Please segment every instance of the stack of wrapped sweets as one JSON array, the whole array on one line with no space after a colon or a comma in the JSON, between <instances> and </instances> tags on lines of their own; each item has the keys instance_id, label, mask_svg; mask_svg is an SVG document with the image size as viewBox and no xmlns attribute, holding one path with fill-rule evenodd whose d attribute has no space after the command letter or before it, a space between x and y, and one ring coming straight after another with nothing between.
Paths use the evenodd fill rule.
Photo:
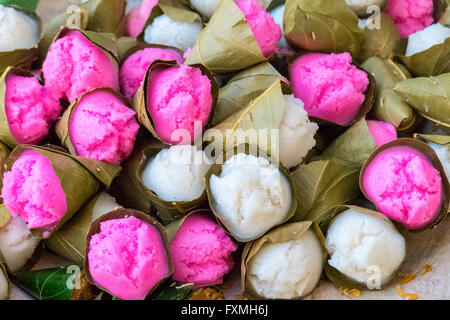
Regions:
<instances>
[{"instance_id":1,"label":"stack of wrapped sweets","mask_svg":"<svg viewBox=\"0 0 450 320\"><path fill-rule=\"evenodd\" d=\"M38 8L23 1L10 1L0 7L0 299L114 300L249 299L450 299L447 281L437 281L449 274L450 150L450 10L448 1L416 0L94 0L80 1L80 22L68 23L66 11L49 18L45 11L55 0L41 0ZM65 288L71 267L76 266L78 287Z\"/></svg>"}]
</instances>

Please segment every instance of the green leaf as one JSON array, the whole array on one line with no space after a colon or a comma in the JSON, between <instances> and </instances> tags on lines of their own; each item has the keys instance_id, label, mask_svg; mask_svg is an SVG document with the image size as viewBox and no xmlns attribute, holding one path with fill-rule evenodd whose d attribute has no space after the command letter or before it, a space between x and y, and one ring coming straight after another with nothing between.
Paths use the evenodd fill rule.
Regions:
<instances>
[{"instance_id":1,"label":"green leaf","mask_svg":"<svg viewBox=\"0 0 450 320\"><path fill-rule=\"evenodd\" d=\"M189 297L192 292L192 285L188 284L178 286L177 287L175 282L174 285L171 286L163 291L157 296L156 296L155 300L184 300Z\"/></svg>"},{"instance_id":2,"label":"green leaf","mask_svg":"<svg viewBox=\"0 0 450 320\"><path fill-rule=\"evenodd\" d=\"M0 0L0 4L3 5L14 5L19 7L25 10L30 11L35 11L37 7L39 0Z\"/></svg>"},{"instance_id":3,"label":"green leaf","mask_svg":"<svg viewBox=\"0 0 450 320\"><path fill-rule=\"evenodd\" d=\"M322 224L332 219L335 214L338 207L351 201L356 199L360 195L358 182L359 176L359 168L350 166L337 162L329 160L322 160L312 162L306 165L302 165L291 174L296 187L297 209L294 218L295 221L311 220L317 223Z\"/></svg>"},{"instance_id":4,"label":"green leaf","mask_svg":"<svg viewBox=\"0 0 450 320\"><path fill-rule=\"evenodd\" d=\"M424 117L441 125L448 127L450 127L450 73L446 73L435 77L432 76L427 78L423 77L414 78L401 81L395 86L394 91L400 95Z\"/></svg>"},{"instance_id":5,"label":"green leaf","mask_svg":"<svg viewBox=\"0 0 450 320\"><path fill-rule=\"evenodd\" d=\"M356 59L360 52L361 46L365 40L364 31L358 27L358 17L348 6L344 0L286 0L284 16L284 35L288 42L295 47L299 47L311 51L316 51L332 53L350 52L352 56Z\"/></svg>"}]
</instances>

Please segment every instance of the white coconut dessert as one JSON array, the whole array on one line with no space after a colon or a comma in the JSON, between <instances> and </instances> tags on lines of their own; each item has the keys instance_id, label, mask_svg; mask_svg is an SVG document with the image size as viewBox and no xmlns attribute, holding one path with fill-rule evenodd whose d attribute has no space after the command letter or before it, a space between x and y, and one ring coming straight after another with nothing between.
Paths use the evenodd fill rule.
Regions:
<instances>
[{"instance_id":1,"label":"white coconut dessert","mask_svg":"<svg viewBox=\"0 0 450 320\"><path fill-rule=\"evenodd\" d=\"M438 23L431 25L420 31L414 33L409 36L406 51L406 56L411 56L417 53L422 52L432 47L432 46L444 43L446 39L450 37L450 28L444 26Z\"/></svg>"},{"instance_id":2,"label":"white coconut dessert","mask_svg":"<svg viewBox=\"0 0 450 320\"><path fill-rule=\"evenodd\" d=\"M165 14L163 14L155 18L152 23L146 27L144 37L145 42L153 44L158 44L176 47L184 51L195 46L198 37L203 27L202 23L198 22L194 23L190 23L178 21L175 21Z\"/></svg>"},{"instance_id":3,"label":"white coconut dessert","mask_svg":"<svg viewBox=\"0 0 450 320\"><path fill-rule=\"evenodd\" d=\"M257 294L268 299L291 299L308 295L316 286L321 276L323 268L323 249L317 237L313 231L309 228L299 239L278 243L265 244L248 262L247 275L247 280Z\"/></svg>"},{"instance_id":4,"label":"white coconut dessert","mask_svg":"<svg viewBox=\"0 0 450 320\"><path fill-rule=\"evenodd\" d=\"M190 0L190 2L191 6L205 18L209 20L212 16L217 8L220 2L220 0ZM270 4L272 0L258 0L258 1L261 5L263 8L267 9Z\"/></svg>"},{"instance_id":5,"label":"white coconut dessert","mask_svg":"<svg viewBox=\"0 0 450 320\"><path fill-rule=\"evenodd\" d=\"M38 22L30 16L22 12L11 7L0 5L0 52L4 52L19 49L26 49L34 47L37 43L39 39L39 29Z\"/></svg>"},{"instance_id":6,"label":"white coconut dessert","mask_svg":"<svg viewBox=\"0 0 450 320\"><path fill-rule=\"evenodd\" d=\"M142 172L142 180L145 186L154 192L160 198L165 201L191 201L199 198L205 192L205 185L204 178L211 165L211 161L209 160L204 152L191 145L174 145L167 149L163 149L155 156L149 159Z\"/></svg>"},{"instance_id":7,"label":"white coconut dessert","mask_svg":"<svg viewBox=\"0 0 450 320\"><path fill-rule=\"evenodd\" d=\"M2 267L0 265L0 300L4 300L8 298L9 292L9 282L6 274Z\"/></svg>"},{"instance_id":8,"label":"white coconut dessert","mask_svg":"<svg viewBox=\"0 0 450 320\"><path fill-rule=\"evenodd\" d=\"M372 10L370 10L372 5L373 6L377 6L381 9L386 3L386 0L346 0L347 5L349 6L351 10L355 12L358 16L366 16L375 13L372 8Z\"/></svg>"},{"instance_id":9,"label":"white coconut dessert","mask_svg":"<svg viewBox=\"0 0 450 320\"><path fill-rule=\"evenodd\" d=\"M450 147L446 145L441 145L434 143L429 143L427 144L431 147L432 147L440 161L444 170L448 180L450 181Z\"/></svg>"},{"instance_id":10,"label":"white coconut dessert","mask_svg":"<svg viewBox=\"0 0 450 320\"><path fill-rule=\"evenodd\" d=\"M275 22L279 25L281 29L283 34L284 34L283 23L283 18L285 7L285 5L281 5L277 7L270 11L270 15L274 18ZM289 45L287 41L284 37L284 36L278 41L277 46L281 48L289 48Z\"/></svg>"},{"instance_id":11,"label":"white coconut dessert","mask_svg":"<svg viewBox=\"0 0 450 320\"><path fill-rule=\"evenodd\" d=\"M296 166L301 163L303 159L307 154L316 144L314 137L319 127L316 123L310 121L307 113L304 109L304 103L293 95L284 95L285 110L280 127L279 136L279 148L281 164L286 168L291 168Z\"/></svg>"},{"instance_id":12,"label":"white coconut dessert","mask_svg":"<svg viewBox=\"0 0 450 320\"><path fill-rule=\"evenodd\" d=\"M353 281L359 284L364 285L370 284L368 288L372 285L378 285L382 286L390 281L395 273L399 268L405 257L406 251L405 239L394 227L392 223L386 219L352 209L348 209L337 216L333 220L329 226L326 237L326 247L330 256L328 264L336 269Z\"/></svg>"},{"instance_id":13,"label":"white coconut dessert","mask_svg":"<svg viewBox=\"0 0 450 320\"><path fill-rule=\"evenodd\" d=\"M287 216L292 204L292 194L289 182L276 166L264 158L242 153L238 153L230 158L223 164L220 176L212 175L209 180L210 190L214 200L216 213L230 232L237 238L243 241L247 241L260 236L275 226L283 222Z\"/></svg>"},{"instance_id":14,"label":"white coconut dessert","mask_svg":"<svg viewBox=\"0 0 450 320\"><path fill-rule=\"evenodd\" d=\"M0 229L0 251L5 260L9 270L14 273L21 270L32 256L41 239L33 237L25 222L24 222L20 216L16 217L12 217L4 227Z\"/></svg>"}]
</instances>

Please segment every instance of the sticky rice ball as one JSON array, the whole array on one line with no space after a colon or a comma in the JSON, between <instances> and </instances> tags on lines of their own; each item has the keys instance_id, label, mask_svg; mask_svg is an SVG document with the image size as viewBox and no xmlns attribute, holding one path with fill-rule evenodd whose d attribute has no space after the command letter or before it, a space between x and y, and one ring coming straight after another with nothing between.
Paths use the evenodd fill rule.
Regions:
<instances>
[{"instance_id":1,"label":"sticky rice ball","mask_svg":"<svg viewBox=\"0 0 450 320\"><path fill-rule=\"evenodd\" d=\"M66 197L60 181L54 171L50 161L35 150L24 151L14 163L11 170L4 173L2 192L2 197L5 205L13 217L20 216L27 224L29 229L43 228L50 229L54 228L65 214L67 209Z\"/></svg>"},{"instance_id":2,"label":"sticky rice ball","mask_svg":"<svg viewBox=\"0 0 450 320\"><path fill-rule=\"evenodd\" d=\"M178 52L170 49L152 48L145 48L134 53L125 60L120 69L120 73L119 77L121 92L123 94L129 99L133 98L144 79L147 70L154 61L159 60L169 61L176 60L178 64L183 64L183 59Z\"/></svg>"},{"instance_id":3,"label":"sticky rice ball","mask_svg":"<svg viewBox=\"0 0 450 320\"><path fill-rule=\"evenodd\" d=\"M302 162L303 158L307 155L308 151L314 147L316 143L314 136L318 129L318 125L316 123L309 121L308 115L304 108L303 102L292 95L284 95L284 99L286 108L282 120L280 127L280 151L280 159L283 166L287 168L294 167Z\"/></svg>"},{"instance_id":4,"label":"sticky rice ball","mask_svg":"<svg viewBox=\"0 0 450 320\"><path fill-rule=\"evenodd\" d=\"M216 208L216 212L230 232L235 236L244 240L248 240L258 237L283 221L289 212L292 202L292 194L289 183L276 166L265 158L239 153L234 155L223 164L220 176L210 175L210 187Z\"/></svg>"},{"instance_id":5,"label":"sticky rice ball","mask_svg":"<svg viewBox=\"0 0 450 320\"><path fill-rule=\"evenodd\" d=\"M172 278L176 281L188 283L193 283L195 287L218 285L223 283L223 277L233 269L234 263L232 254L238 248L224 231L208 214L194 213L185 219L175 235L170 245L170 250L174 268L174 272Z\"/></svg>"},{"instance_id":6,"label":"sticky rice ball","mask_svg":"<svg viewBox=\"0 0 450 320\"><path fill-rule=\"evenodd\" d=\"M38 144L48 133L49 129L57 119L62 109L58 101L52 96L50 91L39 83L38 79L34 77L22 76L10 72L6 77L5 111L10 131L12 135L19 144Z\"/></svg>"},{"instance_id":7,"label":"sticky rice ball","mask_svg":"<svg viewBox=\"0 0 450 320\"><path fill-rule=\"evenodd\" d=\"M267 12L265 10L257 0L237 0L235 3L242 11L254 35L263 55L267 57L276 52L276 45L282 36L282 32L279 26L275 22L273 17Z\"/></svg>"},{"instance_id":8,"label":"sticky rice ball","mask_svg":"<svg viewBox=\"0 0 450 320\"><path fill-rule=\"evenodd\" d=\"M26 49L34 47L39 40L39 30L37 21L24 13L11 7L0 5L0 52L11 51L17 49Z\"/></svg>"},{"instance_id":9,"label":"sticky rice ball","mask_svg":"<svg viewBox=\"0 0 450 320\"><path fill-rule=\"evenodd\" d=\"M175 144L182 142L189 144L197 138L194 130L197 123L202 130L206 125L211 111L213 101L211 91L211 82L207 76L203 75L200 69L184 65L158 69L150 73L148 81L147 100L148 110L153 121L154 128L159 137L166 143ZM177 135L182 134L182 139Z\"/></svg>"},{"instance_id":10,"label":"sticky rice ball","mask_svg":"<svg viewBox=\"0 0 450 320\"><path fill-rule=\"evenodd\" d=\"M107 220L100 223L100 232L93 235L89 241L88 256L89 271L93 280L100 286L108 290L115 296L124 300L144 300L149 291L161 280L168 276L168 259L163 241L159 232L154 226L132 216L122 218Z\"/></svg>"},{"instance_id":11,"label":"sticky rice ball","mask_svg":"<svg viewBox=\"0 0 450 320\"><path fill-rule=\"evenodd\" d=\"M397 132L395 127L391 124L386 122L373 120L367 120L366 122L369 130L374 140L377 147L397 139Z\"/></svg>"},{"instance_id":12,"label":"sticky rice ball","mask_svg":"<svg viewBox=\"0 0 450 320\"><path fill-rule=\"evenodd\" d=\"M158 0L144 0L134 3L127 1L127 5L126 10L127 14L124 25L125 31L130 37L137 37L143 30L148 19L149 18L153 8L158 4Z\"/></svg>"},{"instance_id":13,"label":"sticky rice ball","mask_svg":"<svg viewBox=\"0 0 450 320\"><path fill-rule=\"evenodd\" d=\"M285 7L285 5L280 5L272 10L270 13L274 20L279 26L282 32L282 34L284 34L283 23L283 18ZM289 48L289 45L286 39L282 36L280 40L277 42L277 46L281 48Z\"/></svg>"},{"instance_id":14,"label":"sticky rice ball","mask_svg":"<svg viewBox=\"0 0 450 320\"><path fill-rule=\"evenodd\" d=\"M42 67L42 71L45 79L45 85L52 93L55 98L60 99L67 99L70 103L86 92L96 88L109 87L119 91L118 70L117 62L107 55L102 49L91 42L78 31L72 30L65 34L51 45Z\"/></svg>"},{"instance_id":15,"label":"sticky rice ball","mask_svg":"<svg viewBox=\"0 0 450 320\"><path fill-rule=\"evenodd\" d=\"M406 50L406 56L410 56L428 49L435 45L439 44L444 43L446 39L450 37L450 28L444 26L438 23L431 25L420 31L418 31L410 35L408 39L408 44Z\"/></svg>"},{"instance_id":16,"label":"sticky rice ball","mask_svg":"<svg viewBox=\"0 0 450 320\"><path fill-rule=\"evenodd\" d=\"M137 134L139 126L135 118L135 112L130 108L124 104L122 100L112 93L105 90L95 90L84 95L75 106L69 121L69 135L72 143L78 155L97 160L119 164L131 154Z\"/></svg>"},{"instance_id":17,"label":"sticky rice ball","mask_svg":"<svg viewBox=\"0 0 450 320\"><path fill-rule=\"evenodd\" d=\"M190 0L190 3L194 9L195 9L203 16L208 19L210 19L220 2L220 0Z\"/></svg>"},{"instance_id":18,"label":"sticky rice ball","mask_svg":"<svg viewBox=\"0 0 450 320\"><path fill-rule=\"evenodd\" d=\"M439 172L423 154L413 148L405 146L395 146L384 150L377 154L368 165L362 178L362 183L365 193L369 200L376 204L379 210L389 217L402 223L409 229L419 229L429 224L436 216L440 209L443 189L441 177Z\"/></svg>"},{"instance_id":19,"label":"sticky rice ball","mask_svg":"<svg viewBox=\"0 0 450 320\"><path fill-rule=\"evenodd\" d=\"M188 50L188 48L194 47L198 37L203 27L201 22L190 23L172 20L168 15L164 14L155 18L152 23L146 27L145 32L144 39L146 43L166 45L176 47L184 51Z\"/></svg>"},{"instance_id":20,"label":"sticky rice ball","mask_svg":"<svg viewBox=\"0 0 450 320\"><path fill-rule=\"evenodd\" d=\"M145 186L157 194L162 199L166 201L189 201L197 199L202 195L205 190L204 178L211 165L211 163L204 152L191 145L176 145L169 148L161 150L156 156L149 159L142 172L142 180Z\"/></svg>"},{"instance_id":21,"label":"sticky rice ball","mask_svg":"<svg viewBox=\"0 0 450 320\"><path fill-rule=\"evenodd\" d=\"M381 286L387 283L398 269L405 258L406 250L405 240L402 236L393 226L390 222L370 214L348 209L337 216L331 223L328 229L326 237L326 246L330 257L328 261L329 265L338 270L351 279L361 284L366 284L371 275L370 268L377 267L380 272L380 284Z\"/></svg>"},{"instance_id":22,"label":"sticky rice ball","mask_svg":"<svg viewBox=\"0 0 450 320\"><path fill-rule=\"evenodd\" d=\"M385 12L391 15L396 25L400 35L402 38L406 38L411 34L423 29L432 24L434 20L433 15L434 11L433 0L389 0L385 9Z\"/></svg>"},{"instance_id":23,"label":"sticky rice ball","mask_svg":"<svg viewBox=\"0 0 450 320\"><path fill-rule=\"evenodd\" d=\"M448 180L450 181L450 147L447 145L441 145L434 143L428 143L429 146L432 147L440 161L444 170Z\"/></svg>"},{"instance_id":24,"label":"sticky rice ball","mask_svg":"<svg viewBox=\"0 0 450 320\"><path fill-rule=\"evenodd\" d=\"M248 264L247 275L248 281L258 295L262 296L268 299L290 299L304 296L310 293L316 286L320 278L323 268L323 252L322 247L317 237L310 228L299 239L278 243L264 244L262 248L251 258Z\"/></svg>"},{"instance_id":25,"label":"sticky rice ball","mask_svg":"<svg viewBox=\"0 0 450 320\"><path fill-rule=\"evenodd\" d=\"M5 260L9 270L14 273L20 271L30 259L39 243L40 239L33 237L25 222L19 215L15 217L12 217L6 225L0 229L0 251Z\"/></svg>"},{"instance_id":26,"label":"sticky rice ball","mask_svg":"<svg viewBox=\"0 0 450 320\"><path fill-rule=\"evenodd\" d=\"M322 119L341 125L346 125L357 115L360 108L365 99L364 93L368 87L369 81L367 74L355 66L351 64L352 59L349 53L345 52L341 54L328 54L312 53L303 55L297 58L290 67L290 75L293 87L294 95L303 101L308 115Z\"/></svg>"}]
</instances>

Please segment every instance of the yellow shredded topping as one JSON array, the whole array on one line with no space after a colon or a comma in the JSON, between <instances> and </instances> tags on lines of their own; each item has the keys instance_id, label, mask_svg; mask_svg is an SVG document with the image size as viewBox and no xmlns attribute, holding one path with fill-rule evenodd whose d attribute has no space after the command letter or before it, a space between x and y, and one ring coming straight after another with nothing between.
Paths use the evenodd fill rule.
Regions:
<instances>
[{"instance_id":1,"label":"yellow shredded topping","mask_svg":"<svg viewBox=\"0 0 450 320\"><path fill-rule=\"evenodd\" d=\"M340 288L340 292L344 295L347 296L360 297L361 295L361 294L360 290L356 289Z\"/></svg>"},{"instance_id":2,"label":"yellow shredded topping","mask_svg":"<svg viewBox=\"0 0 450 320\"><path fill-rule=\"evenodd\" d=\"M198 290L193 293L189 300L225 300L223 293L213 288L209 287L205 288L202 288Z\"/></svg>"},{"instance_id":3,"label":"yellow shredded topping","mask_svg":"<svg viewBox=\"0 0 450 320\"><path fill-rule=\"evenodd\" d=\"M397 293L399 296L406 300L416 300L420 297L416 294L412 293L404 293L403 289L399 286L401 285L397 285L396 287Z\"/></svg>"},{"instance_id":4,"label":"yellow shredded topping","mask_svg":"<svg viewBox=\"0 0 450 320\"><path fill-rule=\"evenodd\" d=\"M431 265L427 264L425 264L421 271L422 276L423 275L427 273L432 271L432 269Z\"/></svg>"},{"instance_id":5,"label":"yellow shredded topping","mask_svg":"<svg viewBox=\"0 0 450 320\"><path fill-rule=\"evenodd\" d=\"M400 282L401 285L404 285L412 281L416 278L415 274L409 273L407 273L403 275L403 279Z\"/></svg>"}]
</instances>

